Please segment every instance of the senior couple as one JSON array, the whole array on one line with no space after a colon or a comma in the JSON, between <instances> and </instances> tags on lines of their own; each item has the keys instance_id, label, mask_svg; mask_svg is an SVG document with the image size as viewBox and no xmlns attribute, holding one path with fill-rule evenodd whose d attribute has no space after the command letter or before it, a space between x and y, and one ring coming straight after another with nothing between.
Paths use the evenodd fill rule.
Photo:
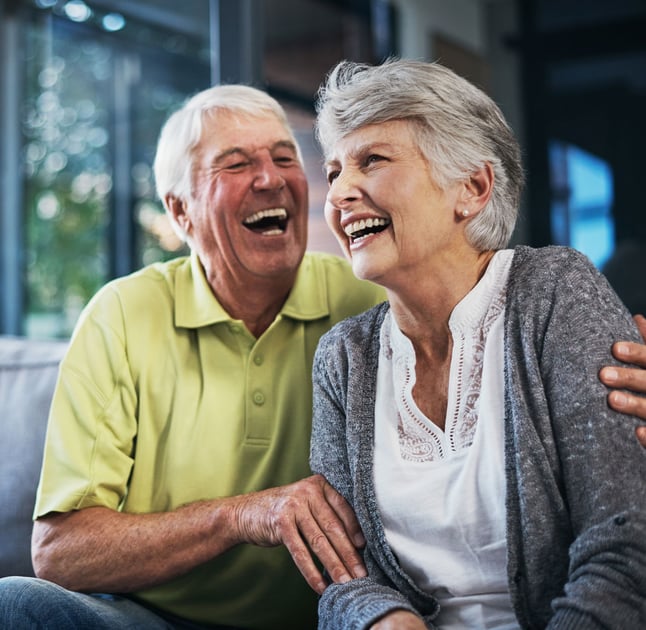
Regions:
<instances>
[{"instance_id":1,"label":"senior couple","mask_svg":"<svg viewBox=\"0 0 646 630\"><path fill-rule=\"evenodd\" d=\"M332 628L413 630L427 628L638 628L646 623L646 454L643 449L646 413L646 318L632 318L606 281L583 256L568 248L508 248L524 183L518 144L496 104L478 89L439 64L391 59L376 67L343 62L332 71L319 94L317 125L329 186L324 214L351 266L330 255L306 253L307 189L300 153L280 106L265 94L245 86L220 86L200 93L169 119L160 137L155 171L160 199L193 251L189 257L150 267L106 285L86 308L64 360L52 408L35 516L32 554L38 579L0 579L0 626L15 628Z\"/></svg>"}]
</instances>

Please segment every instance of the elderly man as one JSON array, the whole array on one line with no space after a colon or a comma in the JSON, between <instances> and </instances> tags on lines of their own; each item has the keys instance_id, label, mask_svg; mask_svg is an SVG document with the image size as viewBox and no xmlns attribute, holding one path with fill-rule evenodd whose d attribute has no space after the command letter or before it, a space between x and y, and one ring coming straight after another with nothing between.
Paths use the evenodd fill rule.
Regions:
<instances>
[{"instance_id":1,"label":"elderly man","mask_svg":"<svg viewBox=\"0 0 646 630\"><path fill-rule=\"evenodd\" d=\"M305 628L315 626L316 596L326 585L307 548L312 549L336 581L363 574L360 557L354 546L363 541L350 509L319 476L307 478L311 411L311 364L319 336L340 320L382 300L381 290L355 279L347 263L332 255L307 253L308 189L297 144L278 103L261 91L242 86L219 86L198 94L169 119L161 135L155 165L158 192L174 222L192 248L192 256L148 268L107 285L87 307L74 334L55 395L35 516L33 559L37 575L72 591L129 593L125 600L73 596L47 583L33 597L51 624L53 614L67 615L59 627L93 627L127 627L115 614L144 615L144 627L166 627L178 618L197 624L257 628Z\"/></svg>"},{"instance_id":2,"label":"elderly man","mask_svg":"<svg viewBox=\"0 0 646 630\"><path fill-rule=\"evenodd\" d=\"M320 563L333 581L344 581L366 575L358 551L364 541L350 508L321 477L308 477L312 359L319 337L335 323L384 299L381 290L355 279L348 264L330 255L305 253L308 205L307 185L297 145L280 106L263 92L244 86L221 86L199 93L169 119L160 137L155 167L159 194L175 225L191 245L191 256L152 266L106 285L86 308L73 337L53 403L35 518L32 558L39 580L12 578L0 581L0 626L15 628L185 628L308 629L316 626L316 595L326 587ZM618 381L644 377L615 369Z\"/></svg>"}]
</instances>

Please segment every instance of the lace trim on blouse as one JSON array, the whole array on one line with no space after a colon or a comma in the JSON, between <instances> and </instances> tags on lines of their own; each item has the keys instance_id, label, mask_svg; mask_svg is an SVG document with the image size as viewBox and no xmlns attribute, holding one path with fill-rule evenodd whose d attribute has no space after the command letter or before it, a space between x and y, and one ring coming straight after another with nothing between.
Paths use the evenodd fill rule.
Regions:
<instances>
[{"instance_id":1,"label":"lace trim on blouse","mask_svg":"<svg viewBox=\"0 0 646 630\"><path fill-rule=\"evenodd\" d=\"M499 280L506 277L507 257L503 256L500 265L493 264L498 255L492 259L484 276L472 291L455 307L449 322L454 341L447 411L446 432L442 430L419 410L413 398L413 388L415 384L415 353L411 342L399 329L389 310L381 328L381 353L384 360L391 362L393 379L395 406L397 411L399 446L402 459L410 461L423 462L439 460L468 447L472 444L477 426L482 375L487 337L495 321L504 313L506 292L506 284Z\"/></svg>"}]
</instances>

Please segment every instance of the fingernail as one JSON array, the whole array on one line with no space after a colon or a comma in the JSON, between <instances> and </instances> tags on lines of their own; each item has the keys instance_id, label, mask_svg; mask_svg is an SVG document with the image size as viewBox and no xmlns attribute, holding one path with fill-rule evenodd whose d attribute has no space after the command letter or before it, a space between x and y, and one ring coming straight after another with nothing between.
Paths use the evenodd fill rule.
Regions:
<instances>
[{"instance_id":1,"label":"fingernail","mask_svg":"<svg viewBox=\"0 0 646 630\"><path fill-rule=\"evenodd\" d=\"M615 381L617 380L619 375L617 370L613 368L604 368L603 372L603 376L605 380L610 381Z\"/></svg>"},{"instance_id":2,"label":"fingernail","mask_svg":"<svg viewBox=\"0 0 646 630\"><path fill-rule=\"evenodd\" d=\"M618 407L622 407L626 406L628 402L628 398L624 393L620 392L613 392L612 395L613 404Z\"/></svg>"},{"instance_id":3,"label":"fingernail","mask_svg":"<svg viewBox=\"0 0 646 630\"><path fill-rule=\"evenodd\" d=\"M629 353L629 348L627 344L620 342L619 341L616 345L616 350L618 354L620 354L624 355Z\"/></svg>"},{"instance_id":4,"label":"fingernail","mask_svg":"<svg viewBox=\"0 0 646 630\"><path fill-rule=\"evenodd\" d=\"M360 565L356 565L358 566L355 566L353 571L356 578L360 578L365 577L367 576L367 572L364 566Z\"/></svg>"},{"instance_id":5,"label":"fingernail","mask_svg":"<svg viewBox=\"0 0 646 630\"><path fill-rule=\"evenodd\" d=\"M364 546L366 541L365 540L364 536L361 534L356 534L353 539L354 541L355 546L359 547L363 547Z\"/></svg>"}]
</instances>

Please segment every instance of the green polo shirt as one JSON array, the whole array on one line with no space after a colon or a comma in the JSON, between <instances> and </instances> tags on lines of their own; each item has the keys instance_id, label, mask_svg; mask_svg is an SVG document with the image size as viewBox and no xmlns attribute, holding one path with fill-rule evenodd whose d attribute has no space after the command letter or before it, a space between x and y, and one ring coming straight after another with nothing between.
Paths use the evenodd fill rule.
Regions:
<instances>
[{"instance_id":1,"label":"green polo shirt","mask_svg":"<svg viewBox=\"0 0 646 630\"><path fill-rule=\"evenodd\" d=\"M50 416L35 517L99 505L134 513L169 511L189 502L250 492L291 482L310 474L308 463L312 400L311 373L313 355L320 336L337 322L384 299L381 289L356 279L346 262L332 255L307 253L299 270L294 287L277 318L258 340L252 336L241 321L232 320L213 296L196 255L153 266L107 284L85 308L63 362ZM316 599L283 547L266 549L242 544L185 575L162 586L137 593L145 602L196 622L224 624L247 628L316 628Z\"/></svg>"}]
</instances>

